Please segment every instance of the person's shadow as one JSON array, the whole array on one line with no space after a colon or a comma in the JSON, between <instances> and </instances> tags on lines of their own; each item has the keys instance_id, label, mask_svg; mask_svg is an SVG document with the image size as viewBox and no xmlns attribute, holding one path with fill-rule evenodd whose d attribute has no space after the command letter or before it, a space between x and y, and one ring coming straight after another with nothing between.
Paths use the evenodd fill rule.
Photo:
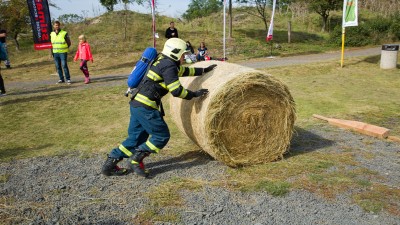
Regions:
<instances>
[{"instance_id":1,"label":"person's shadow","mask_svg":"<svg viewBox=\"0 0 400 225\"><path fill-rule=\"evenodd\" d=\"M195 150L184 153L178 156L154 162L146 163L146 168L149 168L151 171L151 177L170 171L174 170L178 170L190 168L195 167L206 164L215 160L211 156L199 149L200 150Z\"/></svg>"}]
</instances>

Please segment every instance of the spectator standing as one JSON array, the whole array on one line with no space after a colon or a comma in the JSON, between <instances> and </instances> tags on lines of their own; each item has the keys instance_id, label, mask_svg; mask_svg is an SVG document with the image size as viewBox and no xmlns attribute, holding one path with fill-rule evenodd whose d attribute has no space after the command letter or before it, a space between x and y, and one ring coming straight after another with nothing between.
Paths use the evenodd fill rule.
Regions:
<instances>
[{"instance_id":1,"label":"spectator standing","mask_svg":"<svg viewBox=\"0 0 400 225\"><path fill-rule=\"evenodd\" d=\"M5 48L4 47L4 43L0 42L0 65L1 63L1 61L5 61L8 60L8 56ZM5 86L4 85L4 81L1 74L1 65L0 66L0 96L5 96L6 94Z\"/></svg>"},{"instance_id":2,"label":"spectator standing","mask_svg":"<svg viewBox=\"0 0 400 225\"><path fill-rule=\"evenodd\" d=\"M173 38L178 38L178 31L175 27L174 22L170 22L170 27L168 28L167 29L165 33L165 37L168 39Z\"/></svg>"},{"instance_id":3,"label":"spectator standing","mask_svg":"<svg viewBox=\"0 0 400 225\"><path fill-rule=\"evenodd\" d=\"M69 70L67 62L67 58L69 49L71 42L68 33L64 30L61 29L60 23L59 21L55 21L53 25L53 30L50 35L51 37L51 42L53 47L52 50L55 63L59 78L58 84L63 83L64 83L66 78L68 84L71 84L71 82ZM63 72L64 70L64 74L63 76ZM64 80L64 76L65 74L65 78Z\"/></svg>"},{"instance_id":4,"label":"spectator standing","mask_svg":"<svg viewBox=\"0 0 400 225\"><path fill-rule=\"evenodd\" d=\"M87 84L90 83L89 70L88 72L87 62L90 61L93 63L93 57L91 51L90 46L86 39L85 35L81 35L78 37L79 41L78 49L77 51L74 58L74 61L77 61L79 59L81 60L80 67L80 69L83 73L85 77L85 82L83 83Z\"/></svg>"},{"instance_id":5,"label":"spectator standing","mask_svg":"<svg viewBox=\"0 0 400 225\"><path fill-rule=\"evenodd\" d=\"M3 46L8 56L7 46L6 42L7 34L6 30L2 29L1 31L0 29L0 42L3 43ZM4 61L7 69L11 69L11 64L9 59Z\"/></svg>"}]
</instances>

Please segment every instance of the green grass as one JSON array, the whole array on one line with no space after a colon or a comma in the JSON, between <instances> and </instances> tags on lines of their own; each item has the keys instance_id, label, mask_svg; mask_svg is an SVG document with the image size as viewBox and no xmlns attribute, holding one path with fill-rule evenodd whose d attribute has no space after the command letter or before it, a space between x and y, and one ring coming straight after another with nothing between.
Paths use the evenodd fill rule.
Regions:
<instances>
[{"instance_id":1,"label":"green grass","mask_svg":"<svg viewBox=\"0 0 400 225\"><path fill-rule=\"evenodd\" d=\"M312 114L317 114L344 119L357 120L389 128L393 135L400 136L400 104L397 99L400 99L400 93L397 88L400 86L399 73L396 69L392 70L383 70L379 68L379 60L375 57L368 58L346 59L344 68L340 68L338 62L332 61L328 62L304 65L299 65L282 68L269 68L264 70L277 77L288 85L295 100L297 112L299 118L298 125L307 124L312 124L316 120L312 119Z\"/></svg>"},{"instance_id":2,"label":"green grass","mask_svg":"<svg viewBox=\"0 0 400 225\"><path fill-rule=\"evenodd\" d=\"M366 191L354 195L353 198L355 202L368 212L378 213L383 210L386 210L391 213L395 215L400 216L400 210L399 206L400 198L400 189L390 188L386 186L378 184L375 184L370 188Z\"/></svg>"},{"instance_id":3,"label":"green grass","mask_svg":"<svg viewBox=\"0 0 400 225\"><path fill-rule=\"evenodd\" d=\"M169 180L161 184L150 189L146 194L150 201L147 206L143 211L139 213L138 217L135 221L140 224L150 221L180 222L180 217L173 209L177 207L182 207L184 203L179 193L180 191L185 190L195 191L200 189L207 183L202 181L194 180L183 178L174 177Z\"/></svg>"},{"instance_id":4,"label":"green grass","mask_svg":"<svg viewBox=\"0 0 400 225\"><path fill-rule=\"evenodd\" d=\"M252 189L248 189L244 188L240 190L242 191L265 191L271 195L277 197L286 195L290 190L291 184L287 182L276 182L265 180L264 181L260 181L256 183L254 187Z\"/></svg>"}]
</instances>

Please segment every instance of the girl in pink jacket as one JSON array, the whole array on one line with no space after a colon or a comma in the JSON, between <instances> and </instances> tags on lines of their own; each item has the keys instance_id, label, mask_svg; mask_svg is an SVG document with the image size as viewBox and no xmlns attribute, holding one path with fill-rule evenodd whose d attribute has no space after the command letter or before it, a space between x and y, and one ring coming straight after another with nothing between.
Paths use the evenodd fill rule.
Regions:
<instances>
[{"instance_id":1,"label":"girl in pink jacket","mask_svg":"<svg viewBox=\"0 0 400 225\"><path fill-rule=\"evenodd\" d=\"M93 64L93 57L91 52L89 43L87 43L85 35L80 35L79 38L79 42L78 49L74 58L74 61L77 61L79 59L81 60L80 67L80 71L81 69L85 77L85 84L88 84L90 81L89 73L87 65L87 61L89 61L90 60Z\"/></svg>"}]
</instances>

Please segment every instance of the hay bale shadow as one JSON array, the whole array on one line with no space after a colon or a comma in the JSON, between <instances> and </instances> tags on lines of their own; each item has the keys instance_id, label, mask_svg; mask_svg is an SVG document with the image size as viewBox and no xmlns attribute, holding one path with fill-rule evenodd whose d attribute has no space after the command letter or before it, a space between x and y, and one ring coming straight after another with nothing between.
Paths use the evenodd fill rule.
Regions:
<instances>
[{"instance_id":1,"label":"hay bale shadow","mask_svg":"<svg viewBox=\"0 0 400 225\"><path fill-rule=\"evenodd\" d=\"M286 157L291 157L300 154L302 154L314 151L334 145L334 141L326 139L312 132L296 126L295 128L296 132L293 136L291 142L290 146L289 151L285 156Z\"/></svg>"}]
</instances>

